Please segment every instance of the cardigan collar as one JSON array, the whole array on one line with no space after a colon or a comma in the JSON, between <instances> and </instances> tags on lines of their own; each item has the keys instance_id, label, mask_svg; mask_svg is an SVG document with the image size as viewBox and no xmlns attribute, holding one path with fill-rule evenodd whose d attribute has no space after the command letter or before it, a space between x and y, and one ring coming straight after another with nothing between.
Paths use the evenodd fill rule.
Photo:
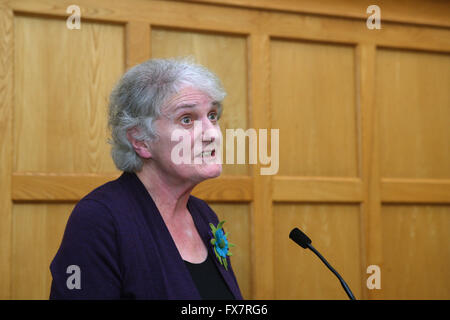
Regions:
<instances>
[{"instance_id":1,"label":"cardigan collar","mask_svg":"<svg viewBox=\"0 0 450 320\"><path fill-rule=\"evenodd\" d=\"M166 287L158 290L165 291L169 299L202 299L183 260L167 227L164 222L160 213L155 203L145 187L135 173L130 173L124 172L119 179L131 186L130 191L139 204L140 209L144 212L143 216L137 218L137 223L146 223L151 231L140 235L144 241L154 242L158 245L148 252L149 260L154 263L156 257L159 264L160 268ZM203 208L199 208L193 196L190 196L187 205L188 209L191 214L196 227L210 255L215 256L210 241L212 237L209 227L209 223L215 221L209 221L206 215L202 214ZM241 293L237 284L230 263L228 271L219 263L217 259L213 259L223 278L236 299L242 299ZM150 256L156 253L158 257Z\"/></svg>"}]
</instances>

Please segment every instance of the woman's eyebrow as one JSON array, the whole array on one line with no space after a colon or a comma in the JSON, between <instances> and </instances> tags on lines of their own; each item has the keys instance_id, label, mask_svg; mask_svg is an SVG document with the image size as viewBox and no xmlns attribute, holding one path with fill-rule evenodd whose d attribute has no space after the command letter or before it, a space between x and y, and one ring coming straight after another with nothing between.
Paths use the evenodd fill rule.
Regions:
<instances>
[{"instance_id":1,"label":"woman's eyebrow","mask_svg":"<svg viewBox=\"0 0 450 320\"><path fill-rule=\"evenodd\" d=\"M185 109L194 108L198 105L195 103L181 103L177 105L176 106L173 111L176 112L181 109Z\"/></svg>"},{"instance_id":2,"label":"woman's eyebrow","mask_svg":"<svg viewBox=\"0 0 450 320\"><path fill-rule=\"evenodd\" d=\"M196 103L181 103L177 105L176 105L173 111L175 113L182 109L190 109L194 108L199 105ZM212 110L214 108L219 108L221 105L222 104L218 101L213 101L210 106Z\"/></svg>"}]
</instances>

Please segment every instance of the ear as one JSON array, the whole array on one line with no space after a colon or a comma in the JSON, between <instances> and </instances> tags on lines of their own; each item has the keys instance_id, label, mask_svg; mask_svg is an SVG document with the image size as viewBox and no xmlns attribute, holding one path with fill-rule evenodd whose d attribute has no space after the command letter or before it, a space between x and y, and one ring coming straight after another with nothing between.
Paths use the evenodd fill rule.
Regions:
<instances>
[{"instance_id":1,"label":"ear","mask_svg":"<svg viewBox=\"0 0 450 320\"><path fill-rule=\"evenodd\" d=\"M152 156L148 143L145 141L138 140L134 137L139 135L140 134L139 130L135 127L128 130L127 131L127 138L128 140L132 145L136 153L141 157L145 159L149 159L153 157Z\"/></svg>"}]
</instances>

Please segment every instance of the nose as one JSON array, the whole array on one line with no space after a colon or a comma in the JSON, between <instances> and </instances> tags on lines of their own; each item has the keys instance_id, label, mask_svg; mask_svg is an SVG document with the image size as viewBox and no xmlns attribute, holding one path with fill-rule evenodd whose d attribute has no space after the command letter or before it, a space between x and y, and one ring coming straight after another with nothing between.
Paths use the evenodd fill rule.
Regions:
<instances>
[{"instance_id":1,"label":"nose","mask_svg":"<svg viewBox=\"0 0 450 320\"><path fill-rule=\"evenodd\" d=\"M208 117L205 117L202 122L202 141L205 142L213 142L220 138L220 128L218 124L217 123L213 123Z\"/></svg>"}]
</instances>

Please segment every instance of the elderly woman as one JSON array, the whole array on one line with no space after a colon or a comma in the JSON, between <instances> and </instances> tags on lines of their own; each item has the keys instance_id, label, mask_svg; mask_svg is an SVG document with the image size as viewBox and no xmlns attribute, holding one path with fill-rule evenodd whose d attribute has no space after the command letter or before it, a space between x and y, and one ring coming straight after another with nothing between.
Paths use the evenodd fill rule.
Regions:
<instances>
[{"instance_id":1,"label":"elderly woman","mask_svg":"<svg viewBox=\"0 0 450 320\"><path fill-rule=\"evenodd\" d=\"M118 179L97 188L81 200L74 209L68 221L61 245L50 267L53 278L50 299L243 299L228 256L223 254L224 250L214 250L210 223L217 227L219 221L211 208L203 201L190 195L195 186L206 179L219 176L222 170L220 161L215 161L221 136L218 122L222 109L221 102L226 95L217 77L204 67L182 60L153 59L136 66L125 73L111 94L109 109L109 123L112 133L112 157L116 165L123 173ZM180 142L172 137L175 131L183 132L191 151L189 161L174 161L174 149ZM221 248L228 243L224 238Z\"/></svg>"}]
</instances>

